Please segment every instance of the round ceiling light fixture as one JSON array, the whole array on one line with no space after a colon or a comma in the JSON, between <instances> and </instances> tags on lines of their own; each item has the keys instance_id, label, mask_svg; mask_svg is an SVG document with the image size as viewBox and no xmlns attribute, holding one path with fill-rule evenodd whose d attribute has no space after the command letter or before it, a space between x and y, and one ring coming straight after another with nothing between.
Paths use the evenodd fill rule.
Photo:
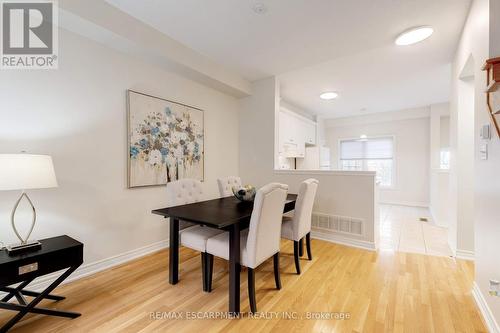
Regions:
<instances>
[{"instance_id":1,"label":"round ceiling light fixture","mask_svg":"<svg viewBox=\"0 0 500 333\"><path fill-rule=\"evenodd\" d=\"M334 99L338 97L338 93L336 92L330 91L328 92L322 92L324 93L320 94L320 98L324 100L330 100Z\"/></svg>"},{"instance_id":2,"label":"round ceiling light fixture","mask_svg":"<svg viewBox=\"0 0 500 333\"><path fill-rule=\"evenodd\" d=\"M407 30L399 35L395 40L395 44L401 46L405 46L415 44L424 40L428 38L432 35L434 31L432 27L428 26L421 26Z\"/></svg>"},{"instance_id":3,"label":"round ceiling light fixture","mask_svg":"<svg viewBox=\"0 0 500 333\"><path fill-rule=\"evenodd\" d=\"M266 5L263 3L258 2L260 3L255 3L252 7L253 11L257 14L261 15L266 13L268 9Z\"/></svg>"},{"instance_id":4,"label":"round ceiling light fixture","mask_svg":"<svg viewBox=\"0 0 500 333\"><path fill-rule=\"evenodd\" d=\"M360 137L358 141L363 142L369 141L368 140L368 136L366 134L362 134L361 136L360 134Z\"/></svg>"}]
</instances>

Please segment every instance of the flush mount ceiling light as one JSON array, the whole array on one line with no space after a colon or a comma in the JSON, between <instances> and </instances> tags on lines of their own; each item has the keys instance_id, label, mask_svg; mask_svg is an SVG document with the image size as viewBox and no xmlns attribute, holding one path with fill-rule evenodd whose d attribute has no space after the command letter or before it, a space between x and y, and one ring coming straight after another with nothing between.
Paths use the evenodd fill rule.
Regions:
<instances>
[{"instance_id":1,"label":"flush mount ceiling light","mask_svg":"<svg viewBox=\"0 0 500 333\"><path fill-rule=\"evenodd\" d=\"M359 141L364 142L368 141L368 139L367 135L363 134L361 135L360 136Z\"/></svg>"},{"instance_id":2,"label":"flush mount ceiling light","mask_svg":"<svg viewBox=\"0 0 500 333\"><path fill-rule=\"evenodd\" d=\"M320 98L324 100L330 100L334 99L338 97L338 93L334 92L325 92L321 94L320 93Z\"/></svg>"},{"instance_id":3,"label":"flush mount ceiling light","mask_svg":"<svg viewBox=\"0 0 500 333\"><path fill-rule=\"evenodd\" d=\"M266 13L268 9L266 5L263 3L255 3L252 7L253 11L257 14L264 14Z\"/></svg>"},{"instance_id":4,"label":"flush mount ceiling light","mask_svg":"<svg viewBox=\"0 0 500 333\"><path fill-rule=\"evenodd\" d=\"M419 27L413 28L402 33L396 38L395 43L396 45L403 46L411 45L422 41L428 38L432 35L434 31L432 27L428 26L423 26Z\"/></svg>"}]
</instances>

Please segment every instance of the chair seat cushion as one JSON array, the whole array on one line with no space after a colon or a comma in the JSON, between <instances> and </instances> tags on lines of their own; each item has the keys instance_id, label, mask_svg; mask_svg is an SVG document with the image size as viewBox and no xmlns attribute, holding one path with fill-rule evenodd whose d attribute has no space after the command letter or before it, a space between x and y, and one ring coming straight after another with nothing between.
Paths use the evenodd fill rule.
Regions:
<instances>
[{"instance_id":1,"label":"chair seat cushion","mask_svg":"<svg viewBox=\"0 0 500 333\"><path fill-rule=\"evenodd\" d=\"M287 239L291 240L295 240L293 236L293 220L291 217L287 216L283 216L282 221L281 233L281 237Z\"/></svg>"},{"instance_id":2,"label":"chair seat cushion","mask_svg":"<svg viewBox=\"0 0 500 333\"><path fill-rule=\"evenodd\" d=\"M208 239L217 235L223 232L223 231L217 229L204 226L195 225L182 230L179 232L180 240L180 244L191 249L202 252L206 252L206 244Z\"/></svg>"},{"instance_id":3,"label":"chair seat cushion","mask_svg":"<svg viewBox=\"0 0 500 333\"><path fill-rule=\"evenodd\" d=\"M216 256L224 259L229 260L229 232L224 232L209 239L208 239L206 247L206 252ZM248 257L246 249L246 245L248 236L248 229L241 231L240 236L240 252L241 250L240 264L248 267Z\"/></svg>"}]
</instances>

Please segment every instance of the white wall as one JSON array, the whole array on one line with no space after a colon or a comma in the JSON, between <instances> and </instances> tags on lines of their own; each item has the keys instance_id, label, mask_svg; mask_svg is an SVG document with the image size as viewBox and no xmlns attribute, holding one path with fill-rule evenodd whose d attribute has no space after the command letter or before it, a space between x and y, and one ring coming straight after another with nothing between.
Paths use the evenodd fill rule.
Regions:
<instances>
[{"instance_id":1,"label":"white wall","mask_svg":"<svg viewBox=\"0 0 500 333\"><path fill-rule=\"evenodd\" d=\"M429 202L429 125L429 108L423 108L419 111L421 116L410 119L397 119L393 120L389 117L383 121L385 115L379 114L376 118L372 115L333 119L327 121L326 135L327 143L331 150L332 167L337 170L339 166L339 140L357 138L364 133L370 137L379 136L395 136L395 167L394 188L388 189L380 188L380 202L387 203L428 206ZM406 111L402 111L398 114L402 114ZM390 112L391 116L395 114Z\"/></svg>"},{"instance_id":2,"label":"white wall","mask_svg":"<svg viewBox=\"0 0 500 333\"><path fill-rule=\"evenodd\" d=\"M474 151L477 147L477 134L474 136L474 115L485 113L486 102L484 93L485 81L485 74L481 69L488 56L488 0L476 0L473 4L462 35L452 67L452 88L450 104L450 148L451 153L450 176L450 240L451 246L456 248L457 253L468 253L473 255L475 250L474 245L474 226Z\"/></svg>"},{"instance_id":3,"label":"white wall","mask_svg":"<svg viewBox=\"0 0 500 333\"><path fill-rule=\"evenodd\" d=\"M474 66L472 70L474 78L475 153L474 176L475 182L474 186L475 200L474 233L475 238L474 247L476 275L475 273L475 281L481 293L476 298L484 299L487 306L491 311L492 317L488 317L488 311L481 307L484 316L488 324L492 325L492 318L496 318L496 323L500 323L500 297L491 297L488 293L490 279L500 279L499 255L500 251L500 225L498 217L500 216L500 178L498 178L498 167L500 163L500 139L494 132L491 141L487 141L489 150L489 159L485 161L480 159L478 151L481 141L479 137L479 130L481 126L490 123L486 107L486 98L484 91L486 84L486 77L481 68L487 58L500 56L498 42L500 34L499 24L500 16L498 0L475 0L473 4L457 50L453 66L450 131L457 131L459 116L460 86L463 82L458 77L472 54L474 61ZM461 249L463 239L458 236L458 248ZM471 236L465 233L464 237ZM491 3L491 11L488 9ZM489 329L493 331L493 326Z\"/></svg>"},{"instance_id":4,"label":"white wall","mask_svg":"<svg viewBox=\"0 0 500 333\"><path fill-rule=\"evenodd\" d=\"M377 248L379 234L378 211L378 206L376 202L377 189L375 185L375 173L371 172L320 171L292 170L282 170L273 172L268 178L262 178L258 181L270 182L275 181L289 184L289 193L297 193L301 182L306 179L311 178L316 178L319 182L318 190L313 210L316 213L345 216L364 220L364 232L363 236L353 235L322 233L323 234L313 233L313 236L329 239L337 242L369 249L373 249Z\"/></svg>"},{"instance_id":5,"label":"white wall","mask_svg":"<svg viewBox=\"0 0 500 333\"><path fill-rule=\"evenodd\" d=\"M278 142L277 131L275 131L275 125L279 116L279 96L277 92L279 91L278 83L274 77L258 81L253 83L253 95L245 98L241 99L240 124L239 140L240 150L239 160L240 174L244 182L249 181L255 181L260 179L261 175L270 175L275 166L279 165L278 160Z\"/></svg>"},{"instance_id":6,"label":"white wall","mask_svg":"<svg viewBox=\"0 0 500 333\"><path fill-rule=\"evenodd\" d=\"M485 73L479 70L486 58L500 57L500 0L490 0L489 22L484 16L488 15L487 11L488 1L483 0L476 2L469 19L470 22L464 31L462 42L457 54L456 64L460 65L468 52L473 52L476 63L475 92L476 90L475 135L479 142L476 146L475 165L475 254L476 282L485 298L488 305L496 319L497 325L500 324L500 297L493 297L488 295L489 279L500 280L500 267L499 263L500 243L500 225L499 221L500 211L500 180L498 173L500 162L500 139L493 129L492 140L488 141L489 159L485 161L480 159L478 152L480 142L478 133L481 126L490 123L486 109L484 89L485 83ZM487 29L488 23L490 27L489 34L489 53L487 53L488 43L488 33ZM496 93L497 100L500 93Z\"/></svg>"},{"instance_id":7,"label":"white wall","mask_svg":"<svg viewBox=\"0 0 500 333\"><path fill-rule=\"evenodd\" d=\"M449 104L447 104L447 108L448 114L447 116L441 116L440 123L440 148L449 148L450 144L450 125L449 108Z\"/></svg>"},{"instance_id":8,"label":"white wall","mask_svg":"<svg viewBox=\"0 0 500 333\"><path fill-rule=\"evenodd\" d=\"M362 237L356 236L343 236L336 235L328 239L366 248L375 248L378 231L378 215L376 201L375 176L373 172L349 172L289 171L285 172L274 170L275 160L278 156L277 146L278 142L276 126L280 106L279 93L279 83L276 78L273 77L254 82L252 89L254 95L241 99L240 124L240 146L239 173L242 178L243 183L259 187L270 182L282 182L289 185L291 194L297 192L301 181L313 177L320 181L317 197L315 202L314 211L323 213L361 218L365 221L365 233Z\"/></svg>"},{"instance_id":9,"label":"white wall","mask_svg":"<svg viewBox=\"0 0 500 333\"><path fill-rule=\"evenodd\" d=\"M440 157L442 148L449 148L450 141L449 116L449 103L431 105L430 110L430 200L429 208L435 223L444 227L449 227L449 198L450 194L449 183L449 170L444 170L440 169Z\"/></svg>"},{"instance_id":10,"label":"white wall","mask_svg":"<svg viewBox=\"0 0 500 333\"><path fill-rule=\"evenodd\" d=\"M475 142L474 131L474 77L460 78L458 82L457 125L456 164L451 166L451 168L458 178L457 185L457 251L474 251L474 146Z\"/></svg>"},{"instance_id":11,"label":"white wall","mask_svg":"<svg viewBox=\"0 0 500 333\"><path fill-rule=\"evenodd\" d=\"M71 235L85 244L85 262L92 262L167 239L168 223L160 217L151 215L151 209L165 206L164 187L126 189L127 138L126 125L126 89L134 89L205 109L205 189L207 198L218 196L216 177L238 173L238 100L206 87L142 62L72 33L60 30L59 70L50 71L2 71L0 78L0 153L25 151L52 155L60 188L31 191L30 194L38 210L38 222L33 235L34 239L64 234ZM8 222L10 211L18 192L0 192L0 240L8 244L16 240Z\"/></svg>"}]
</instances>

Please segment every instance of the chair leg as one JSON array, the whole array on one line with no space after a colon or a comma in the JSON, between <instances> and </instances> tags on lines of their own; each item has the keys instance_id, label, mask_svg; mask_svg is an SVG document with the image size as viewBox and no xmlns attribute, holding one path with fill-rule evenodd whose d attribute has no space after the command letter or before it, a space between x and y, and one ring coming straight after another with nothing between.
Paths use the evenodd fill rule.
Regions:
<instances>
[{"instance_id":1,"label":"chair leg","mask_svg":"<svg viewBox=\"0 0 500 333\"><path fill-rule=\"evenodd\" d=\"M294 241L294 255L295 265L297 273L297 274L301 274L299 252L299 241Z\"/></svg>"},{"instance_id":2,"label":"chair leg","mask_svg":"<svg viewBox=\"0 0 500 333\"><path fill-rule=\"evenodd\" d=\"M212 254L206 253L206 263L207 271L206 269L207 275L206 277L207 291L210 292L212 291L212 285L213 267L213 263L214 257Z\"/></svg>"},{"instance_id":3,"label":"chair leg","mask_svg":"<svg viewBox=\"0 0 500 333\"><path fill-rule=\"evenodd\" d=\"M306 246L308 258L309 260L313 260L312 259L311 244L310 231L306 236Z\"/></svg>"},{"instance_id":4,"label":"chair leg","mask_svg":"<svg viewBox=\"0 0 500 333\"><path fill-rule=\"evenodd\" d=\"M276 287L279 291L282 288L280 276L279 261L280 257L280 253L278 252L273 256L274 274Z\"/></svg>"},{"instance_id":5,"label":"chair leg","mask_svg":"<svg viewBox=\"0 0 500 333\"><path fill-rule=\"evenodd\" d=\"M299 240L299 257L302 257L303 255L303 238Z\"/></svg>"},{"instance_id":6,"label":"chair leg","mask_svg":"<svg viewBox=\"0 0 500 333\"><path fill-rule=\"evenodd\" d=\"M255 273L253 268L248 267L248 293L249 297L250 309L252 313L256 313L257 311L255 293Z\"/></svg>"},{"instance_id":7,"label":"chair leg","mask_svg":"<svg viewBox=\"0 0 500 333\"><path fill-rule=\"evenodd\" d=\"M208 291L207 282L207 261L206 259L207 253L203 252L201 252L202 273L202 279L203 291L206 292Z\"/></svg>"}]
</instances>

